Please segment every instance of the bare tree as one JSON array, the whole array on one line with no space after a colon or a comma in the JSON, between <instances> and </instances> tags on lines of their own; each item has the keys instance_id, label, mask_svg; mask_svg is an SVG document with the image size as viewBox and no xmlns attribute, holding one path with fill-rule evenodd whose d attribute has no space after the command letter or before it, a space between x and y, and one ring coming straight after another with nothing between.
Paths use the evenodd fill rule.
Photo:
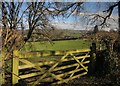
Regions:
<instances>
[{"instance_id":1,"label":"bare tree","mask_svg":"<svg viewBox=\"0 0 120 86\"><path fill-rule=\"evenodd\" d=\"M28 18L28 22L29 30L27 36L24 40L25 42L31 37L32 33L35 28L40 28L41 29L48 28L48 25L51 29L52 27L52 25L50 25L48 17L47 17L49 13L49 10L46 6L45 8L46 3L44 2L33 2L35 3L31 2L33 3L28 3L28 7L30 5L32 6L28 9L26 15L27 13L28 17L27 20Z\"/></svg>"},{"instance_id":2,"label":"bare tree","mask_svg":"<svg viewBox=\"0 0 120 86\"><path fill-rule=\"evenodd\" d=\"M48 37L48 40L49 38L48 34L47 36L47 32L46 28L54 28L49 21L49 16L53 14L56 10L51 10L49 9L51 5L49 2L23 2L25 3L21 2L2 2L2 17L3 31L2 35L3 39L3 49L7 52L11 52L15 49L20 49L30 38L32 34L35 29L42 29L44 33L41 33L45 35L44 36ZM29 27L25 30L29 31L24 35L20 34L22 28L22 30L25 28L23 23L24 23ZM24 9L21 7L26 6L26 8ZM22 42L17 42L17 41L21 41ZM23 20L27 19L26 20L26 21ZM21 44L16 44L19 43ZM17 46L18 45L20 46Z\"/></svg>"},{"instance_id":3,"label":"bare tree","mask_svg":"<svg viewBox=\"0 0 120 86\"><path fill-rule=\"evenodd\" d=\"M105 10L100 12L102 13L95 13L84 15L85 19L86 17L88 22L86 23L89 25L93 25L93 29L94 28L97 26L102 28L106 27L110 27L110 25L108 21L112 20L115 21L112 17L111 19L111 16L115 8L118 7L118 25L119 23L118 30L118 36L116 40L114 46L115 44L114 48L115 46L115 50L120 51L120 47L119 49L120 43L120 1L116 2L109 2L104 4L108 5L107 8L102 9ZM75 16L79 15L83 7L83 4L86 2L75 2L71 3L73 2L68 3L62 2L64 3L59 2L61 3L56 3L56 5L59 9L60 8L58 12L56 12L60 15L66 16L68 17L73 14L73 15L77 15Z\"/></svg>"},{"instance_id":4,"label":"bare tree","mask_svg":"<svg viewBox=\"0 0 120 86\"><path fill-rule=\"evenodd\" d=\"M2 61L6 61L11 60L12 57L13 59L13 50L18 50L22 48L25 43L29 40L32 34L35 29L42 29L44 33L43 32L44 36L48 37L48 41L49 39L49 37L46 32L46 28L53 28L49 21L49 16L56 10L51 11L49 8L50 4L49 5L45 5L49 3L43 2L12 2L2 2L2 26L3 24L2 33L2 54L4 54ZM24 29L26 29L27 33L24 35L21 34L21 28L24 32ZM24 27L25 23L28 27L27 29ZM2 65L3 66L5 66L5 63ZM8 68L9 66L6 64L6 65ZM23 20L26 19L26 21ZM25 7L27 8L22 8ZM2 67L4 68L6 67Z\"/></svg>"},{"instance_id":5,"label":"bare tree","mask_svg":"<svg viewBox=\"0 0 120 86\"><path fill-rule=\"evenodd\" d=\"M20 41L22 38L22 37L18 32L17 30L18 26L19 23L24 13L24 11L21 17L19 17L20 11L21 8L23 3L21 2L16 3L12 2L2 2L2 22L3 26L2 30L3 28L2 37L2 48L4 53L5 51L7 55L6 57L11 55L9 55L13 50L14 49L18 47L18 46L14 44L19 43L16 41Z\"/></svg>"}]
</instances>

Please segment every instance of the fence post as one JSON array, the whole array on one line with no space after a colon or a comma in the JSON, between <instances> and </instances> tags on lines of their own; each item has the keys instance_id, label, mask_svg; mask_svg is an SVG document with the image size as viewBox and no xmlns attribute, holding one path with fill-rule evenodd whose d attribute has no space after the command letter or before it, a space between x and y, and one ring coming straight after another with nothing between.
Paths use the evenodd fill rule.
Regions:
<instances>
[{"instance_id":1,"label":"fence post","mask_svg":"<svg viewBox=\"0 0 120 86\"><path fill-rule=\"evenodd\" d=\"M13 86L18 83L18 72L19 60L19 54L17 50L14 50L13 53L12 66L12 84Z\"/></svg>"},{"instance_id":2,"label":"fence post","mask_svg":"<svg viewBox=\"0 0 120 86\"><path fill-rule=\"evenodd\" d=\"M92 43L92 46L90 48L90 61L88 69L88 73L89 75L93 75L95 71L96 59L96 43Z\"/></svg>"}]
</instances>

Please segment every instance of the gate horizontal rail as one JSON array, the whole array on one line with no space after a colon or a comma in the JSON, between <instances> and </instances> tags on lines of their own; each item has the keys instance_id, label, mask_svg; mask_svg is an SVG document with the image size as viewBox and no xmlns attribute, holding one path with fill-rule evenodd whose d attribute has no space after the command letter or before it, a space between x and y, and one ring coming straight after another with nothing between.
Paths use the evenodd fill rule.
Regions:
<instances>
[{"instance_id":1,"label":"gate horizontal rail","mask_svg":"<svg viewBox=\"0 0 120 86\"><path fill-rule=\"evenodd\" d=\"M40 51L32 53L28 52L26 54L19 51L14 51L13 65L12 70L13 74L12 75L12 84L20 83L19 82L19 80L25 80L34 86L41 83L51 82L53 84L58 84L68 82L68 81L79 77L87 74L88 70L88 63L90 62L89 57L90 57L89 52L90 54L90 49L85 49L87 50L78 50L64 51L64 52L62 51L58 53L58 51L54 51L54 55L52 50L51 52L47 54L42 52L42 56ZM27 59L25 58L31 58L35 57L48 56L55 55L63 55L59 61L40 62L32 63L34 62L30 61ZM24 63L20 65L19 62ZM84 53L85 54L80 54L80 53ZM33 80L33 82L30 81ZM52 55L51 53L52 51Z\"/></svg>"},{"instance_id":2,"label":"gate horizontal rail","mask_svg":"<svg viewBox=\"0 0 120 86\"><path fill-rule=\"evenodd\" d=\"M56 51L35 51L25 52L21 52L23 53L19 54L19 58L34 58L34 56L39 57L48 56L52 56L55 55L53 56L57 55L55 56L60 55L64 55L69 52L70 53L80 53L89 52L91 50L89 49L86 49L82 50L70 50Z\"/></svg>"}]
</instances>

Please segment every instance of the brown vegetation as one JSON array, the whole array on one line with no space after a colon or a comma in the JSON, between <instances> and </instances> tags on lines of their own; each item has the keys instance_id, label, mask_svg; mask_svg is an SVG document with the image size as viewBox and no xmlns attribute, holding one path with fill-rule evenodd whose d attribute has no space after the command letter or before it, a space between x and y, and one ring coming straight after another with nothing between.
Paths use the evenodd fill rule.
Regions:
<instances>
[{"instance_id":1,"label":"brown vegetation","mask_svg":"<svg viewBox=\"0 0 120 86\"><path fill-rule=\"evenodd\" d=\"M94 40L96 36L97 40L101 40L103 37L108 36L112 38L112 40L116 40L117 36L118 36L117 32L113 32L103 31L99 31L95 34L94 35L92 31L88 31L88 34L87 32L85 37L91 40Z\"/></svg>"}]
</instances>

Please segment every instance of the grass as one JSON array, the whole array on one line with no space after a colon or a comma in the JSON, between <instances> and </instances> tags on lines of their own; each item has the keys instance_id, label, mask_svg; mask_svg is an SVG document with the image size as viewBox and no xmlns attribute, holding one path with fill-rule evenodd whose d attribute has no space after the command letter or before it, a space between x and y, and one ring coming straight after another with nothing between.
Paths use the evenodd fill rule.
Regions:
<instances>
[{"instance_id":1,"label":"grass","mask_svg":"<svg viewBox=\"0 0 120 86\"><path fill-rule=\"evenodd\" d=\"M62 41L53 41L52 43L48 42L32 42L26 43L24 48L21 50L30 51L35 51L46 50L44 51L51 50L69 50L84 49L88 49L89 48L91 43L89 41L85 40L66 40Z\"/></svg>"},{"instance_id":2,"label":"grass","mask_svg":"<svg viewBox=\"0 0 120 86\"><path fill-rule=\"evenodd\" d=\"M90 45L91 45L90 41L84 40L65 40L63 41L53 41L52 43L45 41L47 42L30 42L26 43L26 44L22 50L25 51L43 51L41 50L46 51L53 50L54 51L61 50L59 51L65 50L69 50L84 49L89 49ZM54 61L52 60L56 61L61 59L60 58L63 56L49 56L45 57L41 57L39 58L35 57L35 59L33 58L29 59L31 58L28 59L33 62L42 61Z\"/></svg>"}]
</instances>

